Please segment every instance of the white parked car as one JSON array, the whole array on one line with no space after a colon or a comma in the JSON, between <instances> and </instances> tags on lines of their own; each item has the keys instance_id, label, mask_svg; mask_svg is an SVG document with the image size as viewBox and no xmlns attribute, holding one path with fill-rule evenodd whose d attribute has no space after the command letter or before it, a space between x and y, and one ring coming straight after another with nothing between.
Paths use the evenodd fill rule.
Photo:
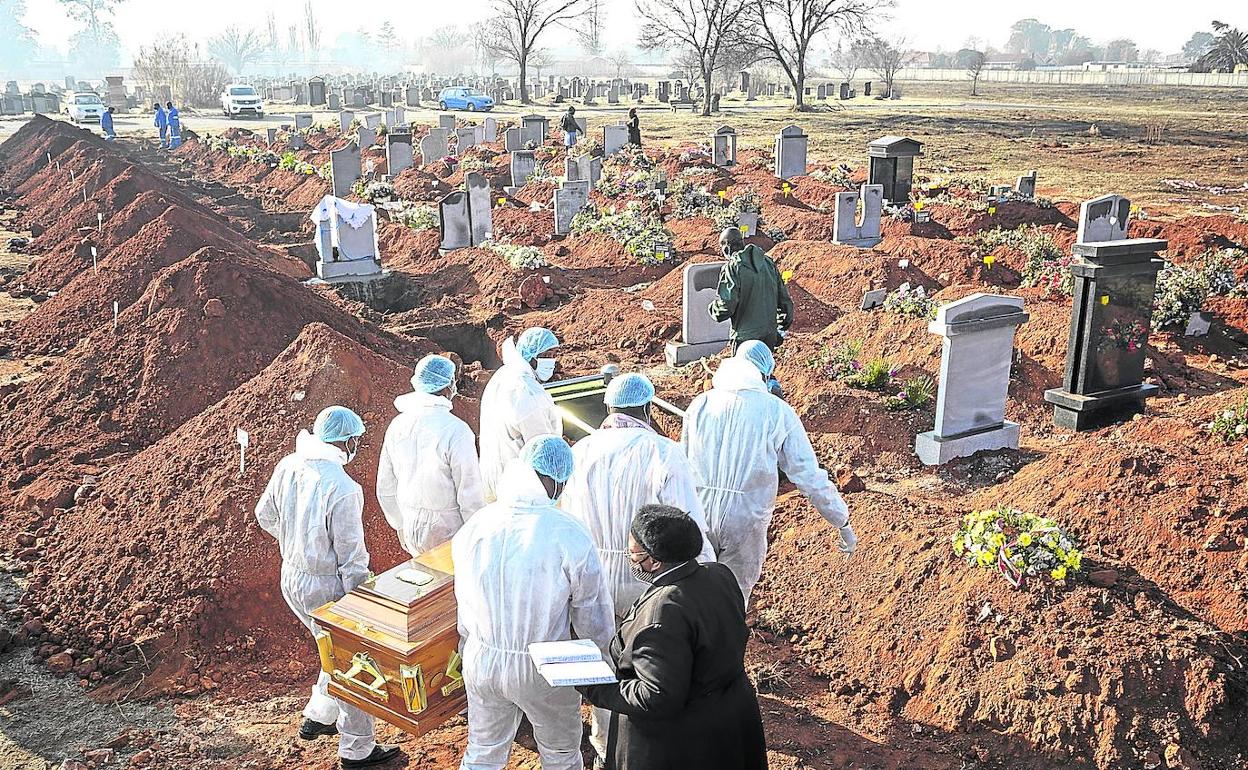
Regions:
<instances>
[{"instance_id":1,"label":"white parked car","mask_svg":"<svg viewBox=\"0 0 1248 770\"><path fill-rule=\"evenodd\" d=\"M251 115L257 117L262 117L264 113L263 101L253 86L239 83L233 83L226 86L221 95L221 107L224 115L231 119L243 115Z\"/></svg>"},{"instance_id":2,"label":"white parked car","mask_svg":"<svg viewBox=\"0 0 1248 770\"><path fill-rule=\"evenodd\" d=\"M77 92L67 99L63 109L64 114L68 116L69 120L75 123L88 122L99 123L102 115L106 108L100 96L92 92Z\"/></svg>"}]
</instances>

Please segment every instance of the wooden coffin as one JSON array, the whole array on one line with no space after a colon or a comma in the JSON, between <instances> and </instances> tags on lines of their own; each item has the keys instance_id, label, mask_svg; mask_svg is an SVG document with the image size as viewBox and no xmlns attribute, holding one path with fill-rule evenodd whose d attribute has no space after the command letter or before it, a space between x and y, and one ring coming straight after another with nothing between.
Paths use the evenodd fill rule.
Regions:
<instances>
[{"instance_id":1,"label":"wooden coffin","mask_svg":"<svg viewBox=\"0 0 1248 770\"><path fill-rule=\"evenodd\" d=\"M328 693L418 737L439 726L466 707L460 664L449 542L377 576L338 601L324 605L312 613L322 631L316 636L322 669L331 676Z\"/></svg>"}]
</instances>

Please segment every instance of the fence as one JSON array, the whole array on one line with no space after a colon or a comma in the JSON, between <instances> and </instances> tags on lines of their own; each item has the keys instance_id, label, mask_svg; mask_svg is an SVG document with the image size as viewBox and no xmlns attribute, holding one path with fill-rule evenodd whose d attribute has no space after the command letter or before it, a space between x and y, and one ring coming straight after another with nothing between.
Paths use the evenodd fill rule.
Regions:
<instances>
[{"instance_id":1,"label":"fence","mask_svg":"<svg viewBox=\"0 0 1248 770\"><path fill-rule=\"evenodd\" d=\"M1116 71L1054 70L984 70L980 76L980 83L1003 83L1049 85L1126 85L1212 87L1235 87L1248 88L1248 72L1232 73L1199 73L1141 69ZM942 69L904 68L897 73L896 81L967 82L971 79L966 69ZM856 80L865 79L860 72Z\"/></svg>"}]
</instances>

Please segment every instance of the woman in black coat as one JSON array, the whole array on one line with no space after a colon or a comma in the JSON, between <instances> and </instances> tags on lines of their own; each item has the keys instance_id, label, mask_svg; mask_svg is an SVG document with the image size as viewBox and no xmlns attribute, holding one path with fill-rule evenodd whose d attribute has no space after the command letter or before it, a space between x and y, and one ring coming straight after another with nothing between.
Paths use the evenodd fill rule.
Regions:
<instances>
[{"instance_id":1,"label":"woman in black coat","mask_svg":"<svg viewBox=\"0 0 1248 770\"><path fill-rule=\"evenodd\" d=\"M630 108L626 124L628 131L628 142L641 147L641 139L639 123L639 119L636 108Z\"/></svg>"},{"instance_id":2,"label":"woman in black coat","mask_svg":"<svg viewBox=\"0 0 1248 770\"><path fill-rule=\"evenodd\" d=\"M748 637L742 596L733 573L722 564L700 564L695 560L702 547L702 531L685 513L668 505L646 505L633 520L630 541L630 559L634 576L653 585L634 604L612 644L619 682L578 688L593 705L613 711L608 747L608 767L617 770L765 770L768 764L758 699L744 669L744 653Z\"/></svg>"}]
</instances>

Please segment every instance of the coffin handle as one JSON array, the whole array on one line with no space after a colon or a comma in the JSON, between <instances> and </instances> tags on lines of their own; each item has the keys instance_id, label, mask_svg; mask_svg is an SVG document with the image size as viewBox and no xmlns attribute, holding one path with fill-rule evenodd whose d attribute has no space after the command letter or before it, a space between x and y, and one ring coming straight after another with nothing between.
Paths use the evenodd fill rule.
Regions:
<instances>
[{"instance_id":1,"label":"coffin handle","mask_svg":"<svg viewBox=\"0 0 1248 770\"><path fill-rule=\"evenodd\" d=\"M366 653L360 652L354 655L351 662L351 667L345 672L334 670L330 671L332 678L344 684L361 689L376 699L384 701L390 698L386 689L386 680L375 660ZM370 684L356 678L362 674L370 675L374 680Z\"/></svg>"}]
</instances>

